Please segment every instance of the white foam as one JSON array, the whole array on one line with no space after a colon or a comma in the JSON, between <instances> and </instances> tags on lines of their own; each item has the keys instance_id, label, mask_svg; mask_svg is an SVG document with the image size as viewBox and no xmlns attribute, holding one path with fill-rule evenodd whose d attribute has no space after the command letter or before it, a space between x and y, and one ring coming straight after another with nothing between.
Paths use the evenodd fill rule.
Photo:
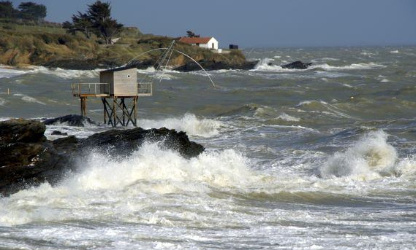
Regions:
<instances>
[{"instance_id":1,"label":"white foam","mask_svg":"<svg viewBox=\"0 0 416 250\"><path fill-rule=\"evenodd\" d=\"M368 51L364 51L359 54L366 56L371 57L377 54L369 52Z\"/></svg>"},{"instance_id":2,"label":"white foam","mask_svg":"<svg viewBox=\"0 0 416 250\"><path fill-rule=\"evenodd\" d=\"M183 131L192 136L210 137L218 135L220 127L222 126L222 123L219 121L211 119L204 119L206 118L200 119L193 114L186 113L183 117L177 118L171 118L159 120L155 120L139 119L138 123L140 127L147 129L154 128L166 127L170 129L174 129L179 131Z\"/></svg>"},{"instance_id":3,"label":"white foam","mask_svg":"<svg viewBox=\"0 0 416 250\"><path fill-rule=\"evenodd\" d=\"M53 75L66 79L83 78L94 78L98 77L99 73L100 70L71 70L58 68L52 69L41 66L32 67L32 69L29 73L39 73Z\"/></svg>"},{"instance_id":4,"label":"white foam","mask_svg":"<svg viewBox=\"0 0 416 250\"><path fill-rule=\"evenodd\" d=\"M62 221L74 219L80 220L98 217L110 217L117 216L119 220L131 220L131 208L136 212L141 211L138 207L154 206L153 195L174 194L185 194L198 193L198 197L210 193L212 189L244 189L248 186L254 186L259 182L261 177L255 172L249 169L247 158L232 150L226 150L219 152L206 152L197 157L190 159L185 159L176 152L161 149L157 143L146 143L129 157L116 160L113 156L92 152L80 161L79 164L83 171L69 178L56 187L51 187L48 183L35 188L21 191L7 198L0 199L0 226L9 226L42 221ZM132 204L128 201L135 200ZM146 218L141 220L152 220Z\"/></svg>"},{"instance_id":5,"label":"white foam","mask_svg":"<svg viewBox=\"0 0 416 250\"><path fill-rule=\"evenodd\" d=\"M1 98L0 99L0 106L4 106L7 102L5 99Z\"/></svg>"},{"instance_id":6,"label":"white foam","mask_svg":"<svg viewBox=\"0 0 416 250\"><path fill-rule=\"evenodd\" d=\"M29 71L17 69L12 67L1 65L0 66L0 79L3 78L9 78L17 76L26 74Z\"/></svg>"},{"instance_id":7,"label":"white foam","mask_svg":"<svg viewBox=\"0 0 416 250\"><path fill-rule=\"evenodd\" d=\"M363 70L381 68L385 68L385 66L371 62L369 63L356 63L348 65L342 66L332 66L325 63L323 64L317 65L313 65L309 67L312 69L323 69L328 71L341 70Z\"/></svg>"},{"instance_id":8,"label":"white foam","mask_svg":"<svg viewBox=\"0 0 416 250\"><path fill-rule=\"evenodd\" d=\"M286 121L297 122L301 121L300 120L300 118L294 117L289 115L285 113L283 113L279 115L278 118L278 119Z\"/></svg>"},{"instance_id":9,"label":"white foam","mask_svg":"<svg viewBox=\"0 0 416 250\"><path fill-rule=\"evenodd\" d=\"M261 59L253 69L249 71L269 72L295 72L300 70L298 69L285 69L278 65L275 65L271 62L275 59L267 58L263 58L265 59Z\"/></svg>"},{"instance_id":10,"label":"white foam","mask_svg":"<svg viewBox=\"0 0 416 250\"><path fill-rule=\"evenodd\" d=\"M19 94L13 94L13 96L16 96L21 97L22 100L29 103L35 103L43 105L47 105L45 103L40 101L33 97L27 96L29 95Z\"/></svg>"},{"instance_id":11,"label":"white foam","mask_svg":"<svg viewBox=\"0 0 416 250\"><path fill-rule=\"evenodd\" d=\"M156 69L152 66L150 67L149 67L146 69L138 69L137 71L138 73L147 74L156 72Z\"/></svg>"},{"instance_id":12,"label":"white foam","mask_svg":"<svg viewBox=\"0 0 416 250\"><path fill-rule=\"evenodd\" d=\"M339 152L330 157L324 165L320 169L321 176L327 178L335 177L352 176L362 179L368 179L377 178L385 174L391 174L397 160L398 159L396 150L387 141L388 134L380 130L379 131L371 132L367 134L344 152Z\"/></svg>"}]
</instances>

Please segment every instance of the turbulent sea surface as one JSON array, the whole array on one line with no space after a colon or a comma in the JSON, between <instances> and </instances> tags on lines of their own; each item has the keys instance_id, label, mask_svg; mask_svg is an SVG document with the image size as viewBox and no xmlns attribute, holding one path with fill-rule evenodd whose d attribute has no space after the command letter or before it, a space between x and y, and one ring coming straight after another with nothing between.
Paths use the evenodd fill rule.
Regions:
<instances>
[{"instance_id":1,"label":"turbulent sea surface","mask_svg":"<svg viewBox=\"0 0 416 250\"><path fill-rule=\"evenodd\" d=\"M218 87L213 87L203 72L182 73L171 71L156 75L150 69L138 73L155 78L154 96L139 98L139 125L144 128L163 127L185 131L191 139L204 145L207 151L197 158L185 159L175 152L162 149L158 144L147 143L127 158L115 159L110 155L91 152L78 161L80 170L55 187L45 184L0 199L0 249L7 249L233 249L416 249L416 47L353 47L349 48L257 49L244 51L249 58L262 60L252 71L226 70L208 72ZM38 67L24 70L4 67L0 67L0 119L56 117L79 112L79 100L71 96L70 82L98 82L98 71L76 71ZM82 138L110 128L94 125L78 128L61 125L48 126L46 134L49 139L56 139L50 133L56 129ZM88 116L100 123L103 119L100 99L88 98ZM308 70L287 70L278 66L297 60L314 63Z\"/></svg>"}]
</instances>

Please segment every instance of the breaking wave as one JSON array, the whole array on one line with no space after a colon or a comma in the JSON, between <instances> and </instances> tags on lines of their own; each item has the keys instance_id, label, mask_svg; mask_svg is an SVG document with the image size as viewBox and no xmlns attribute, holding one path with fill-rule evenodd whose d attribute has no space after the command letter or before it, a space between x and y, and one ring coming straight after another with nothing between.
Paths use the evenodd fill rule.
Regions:
<instances>
[{"instance_id":1,"label":"breaking wave","mask_svg":"<svg viewBox=\"0 0 416 250\"><path fill-rule=\"evenodd\" d=\"M383 68L386 66L378 64L370 62L371 63L356 63L348 65L342 66L334 66L326 64L326 63L317 65L313 65L309 68L314 69L322 69L327 71L342 70L365 70L379 68Z\"/></svg>"},{"instance_id":2,"label":"breaking wave","mask_svg":"<svg viewBox=\"0 0 416 250\"><path fill-rule=\"evenodd\" d=\"M29 103L35 103L43 105L46 105L46 103L40 101L33 97L27 96L29 95L19 94L14 94L14 96L21 97L22 100Z\"/></svg>"},{"instance_id":3,"label":"breaking wave","mask_svg":"<svg viewBox=\"0 0 416 250\"><path fill-rule=\"evenodd\" d=\"M193 196L186 198L191 194L196 193L200 196L218 189L226 190L243 188L247 185L253 185L259 181L260 176L248 168L248 159L233 150L226 150L218 152L206 152L197 157L190 159L183 158L179 153L169 150L161 149L157 143L146 143L130 156L126 158L116 160L112 156L94 152L89 153L86 158L80 159L79 165L81 172L65 180L54 188L48 184L22 191L7 198L0 199L2 210L0 214L0 226L7 226L46 221L81 220L89 220L99 217L103 219L117 216L118 220L127 221L131 220L131 213L142 211L145 207L153 206L155 197L168 194L183 195L183 202L192 203ZM137 217L145 223L149 223L145 218Z\"/></svg>"},{"instance_id":4,"label":"breaking wave","mask_svg":"<svg viewBox=\"0 0 416 250\"><path fill-rule=\"evenodd\" d=\"M155 128L166 127L168 128L186 132L187 134L191 136L210 137L215 136L219 134L219 130L223 124L221 122L216 120L210 119L199 119L193 114L186 113L183 117L179 118L171 118L160 120L155 120L141 119L137 122L139 122L139 126L146 129Z\"/></svg>"},{"instance_id":5,"label":"breaking wave","mask_svg":"<svg viewBox=\"0 0 416 250\"><path fill-rule=\"evenodd\" d=\"M12 67L0 65L0 79L3 78L9 78L21 75L26 74L28 71L16 69Z\"/></svg>"},{"instance_id":6,"label":"breaking wave","mask_svg":"<svg viewBox=\"0 0 416 250\"><path fill-rule=\"evenodd\" d=\"M93 78L98 77L99 70L72 70L57 68L53 69L41 66L31 66L23 70L11 67L0 67L0 78L8 78L26 74L40 74L53 75L64 79L85 78Z\"/></svg>"},{"instance_id":7,"label":"breaking wave","mask_svg":"<svg viewBox=\"0 0 416 250\"><path fill-rule=\"evenodd\" d=\"M354 63L349 65L337 66L333 66L326 63L318 64L313 64L306 69L285 69L280 66L273 63L274 59L269 58L265 58L259 61L259 62L252 71L269 72L294 72L310 70L317 70L332 71L355 70L366 70L380 68L385 68L385 65L377 64L372 62L366 63Z\"/></svg>"},{"instance_id":8,"label":"breaking wave","mask_svg":"<svg viewBox=\"0 0 416 250\"><path fill-rule=\"evenodd\" d=\"M33 69L28 73L40 73L45 74L54 75L58 77L66 79L83 78L91 78L98 77L99 73L99 70L70 70L58 68L52 69L41 66L36 66L38 67L33 67Z\"/></svg>"},{"instance_id":9,"label":"breaking wave","mask_svg":"<svg viewBox=\"0 0 416 250\"><path fill-rule=\"evenodd\" d=\"M416 162L411 158L399 160L397 151L392 145L387 142L388 134L381 130L377 131L373 131L365 135L344 152L337 152L327 160L319 170L321 176L326 178L352 176L352 177L360 179L370 179L379 178L385 176L406 175L416 173Z\"/></svg>"}]
</instances>

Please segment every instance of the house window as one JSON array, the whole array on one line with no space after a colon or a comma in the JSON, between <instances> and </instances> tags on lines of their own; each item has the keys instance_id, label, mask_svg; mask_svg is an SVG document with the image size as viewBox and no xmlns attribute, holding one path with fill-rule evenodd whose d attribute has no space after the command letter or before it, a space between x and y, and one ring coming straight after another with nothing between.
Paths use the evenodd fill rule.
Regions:
<instances>
[{"instance_id":1,"label":"house window","mask_svg":"<svg viewBox=\"0 0 416 250\"><path fill-rule=\"evenodd\" d=\"M214 43L212 43L212 49L216 48L214 47Z\"/></svg>"}]
</instances>

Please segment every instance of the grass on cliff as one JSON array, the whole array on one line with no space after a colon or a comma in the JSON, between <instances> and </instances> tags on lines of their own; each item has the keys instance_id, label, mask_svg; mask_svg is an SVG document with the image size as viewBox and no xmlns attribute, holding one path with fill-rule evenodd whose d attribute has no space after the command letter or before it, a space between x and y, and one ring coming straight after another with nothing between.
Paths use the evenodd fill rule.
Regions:
<instances>
[{"instance_id":1,"label":"grass on cliff","mask_svg":"<svg viewBox=\"0 0 416 250\"><path fill-rule=\"evenodd\" d=\"M138 60L145 60L156 61L163 51L158 50L148 53L144 52L154 49L170 47L169 46L174 38L162 36L144 35L136 28L125 28L120 35L120 38L115 45L108 45L100 44L99 38L94 36L90 39L86 39L82 33L74 35L67 34L65 30L57 25L48 26L36 25L26 25L4 22L0 22L0 64L16 66L33 65L45 65L53 61L68 60L82 61L91 60L98 62L111 62L115 65L121 65L126 63L133 59ZM214 53L209 50L177 42L174 48L192 57L197 61L203 60L212 61L221 61L237 63L243 63L245 58L241 51L234 51L228 54L222 54ZM175 53L171 58L171 62L177 66L184 64L188 59L179 53Z\"/></svg>"}]
</instances>

